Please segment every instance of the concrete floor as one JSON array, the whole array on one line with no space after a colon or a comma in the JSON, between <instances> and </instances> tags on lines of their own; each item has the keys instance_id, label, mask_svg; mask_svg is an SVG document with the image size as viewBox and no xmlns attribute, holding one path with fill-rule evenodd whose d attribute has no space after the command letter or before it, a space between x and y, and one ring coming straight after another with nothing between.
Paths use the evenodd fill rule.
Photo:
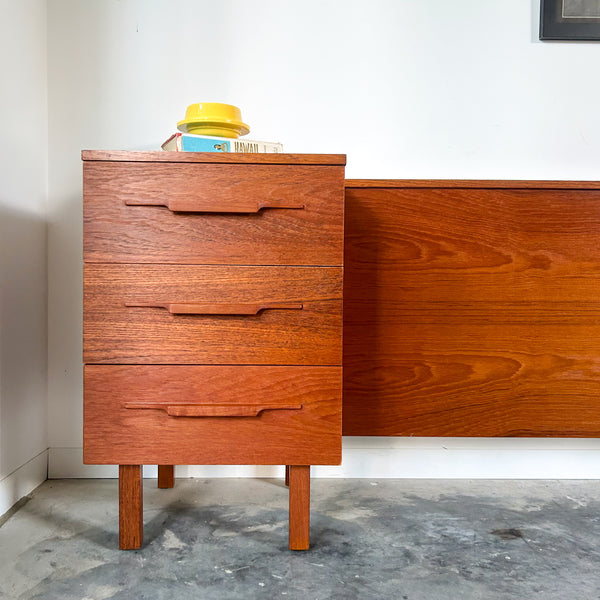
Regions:
<instances>
[{"instance_id":1,"label":"concrete floor","mask_svg":"<svg viewBox=\"0 0 600 600\"><path fill-rule=\"evenodd\" d=\"M240 479L184 480L169 490L156 490L156 480L145 480L144 508L145 540L141 551L118 551L117 481L113 480L48 480L0 528L0 599L88 600L117 599L137 600L288 599L466 600L471 599L600 599L600 485L596 482L564 481L312 480L311 547L309 552L290 552L287 548L287 490L281 481Z\"/></svg>"}]
</instances>

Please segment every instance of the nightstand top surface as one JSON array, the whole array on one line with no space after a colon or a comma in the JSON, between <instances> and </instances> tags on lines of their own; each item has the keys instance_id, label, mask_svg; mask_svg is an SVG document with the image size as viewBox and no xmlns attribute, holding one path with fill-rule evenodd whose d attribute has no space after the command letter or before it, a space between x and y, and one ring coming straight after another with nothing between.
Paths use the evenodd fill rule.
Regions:
<instances>
[{"instance_id":1,"label":"nightstand top surface","mask_svg":"<svg viewBox=\"0 0 600 600\"><path fill-rule=\"evenodd\" d=\"M237 164L267 164L346 165L346 155L340 154L318 154L254 153L177 152L155 151L121 151L99 150L82 150L82 161L109 161L132 162L166 162L189 163L214 163Z\"/></svg>"}]
</instances>

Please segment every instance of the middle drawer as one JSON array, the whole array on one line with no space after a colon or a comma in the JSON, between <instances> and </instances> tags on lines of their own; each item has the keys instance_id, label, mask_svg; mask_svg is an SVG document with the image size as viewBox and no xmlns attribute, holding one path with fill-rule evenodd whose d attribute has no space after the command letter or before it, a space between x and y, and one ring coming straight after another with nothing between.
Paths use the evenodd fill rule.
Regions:
<instances>
[{"instance_id":1,"label":"middle drawer","mask_svg":"<svg viewBox=\"0 0 600 600\"><path fill-rule=\"evenodd\" d=\"M341 365L342 343L342 267L262 267L118 264L84 264L84 362L122 364L269 364L292 365Z\"/></svg>"}]
</instances>

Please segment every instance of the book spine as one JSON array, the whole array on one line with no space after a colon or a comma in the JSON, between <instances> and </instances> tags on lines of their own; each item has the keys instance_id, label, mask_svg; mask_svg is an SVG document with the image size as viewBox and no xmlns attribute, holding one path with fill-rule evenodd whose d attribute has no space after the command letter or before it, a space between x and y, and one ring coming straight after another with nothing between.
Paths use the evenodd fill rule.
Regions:
<instances>
[{"instance_id":1,"label":"book spine","mask_svg":"<svg viewBox=\"0 0 600 600\"><path fill-rule=\"evenodd\" d=\"M245 153L283 153L283 144L277 143L248 140L204 137L181 134L176 134L162 145L163 150L172 151L201 152L222 152Z\"/></svg>"},{"instance_id":2,"label":"book spine","mask_svg":"<svg viewBox=\"0 0 600 600\"><path fill-rule=\"evenodd\" d=\"M247 140L236 139L231 141L231 152L262 153L279 153L283 152L282 144Z\"/></svg>"}]
</instances>

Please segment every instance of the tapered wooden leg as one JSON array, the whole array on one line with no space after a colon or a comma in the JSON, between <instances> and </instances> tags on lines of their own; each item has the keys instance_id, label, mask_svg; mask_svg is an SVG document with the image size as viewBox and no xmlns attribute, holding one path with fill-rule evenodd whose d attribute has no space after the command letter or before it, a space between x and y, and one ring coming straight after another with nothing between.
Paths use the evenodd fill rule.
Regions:
<instances>
[{"instance_id":1,"label":"tapered wooden leg","mask_svg":"<svg viewBox=\"0 0 600 600\"><path fill-rule=\"evenodd\" d=\"M174 465L158 465L158 488L165 489L174 487Z\"/></svg>"},{"instance_id":2,"label":"tapered wooden leg","mask_svg":"<svg viewBox=\"0 0 600 600\"><path fill-rule=\"evenodd\" d=\"M288 486L289 486L289 465L286 465L285 468L285 485Z\"/></svg>"},{"instance_id":3,"label":"tapered wooden leg","mask_svg":"<svg viewBox=\"0 0 600 600\"><path fill-rule=\"evenodd\" d=\"M289 548L292 550L308 550L310 542L309 538L310 520L310 466L304 466L291 465L289 468Z\"/></svg>"},{"instance_id":4,"label":"tapered wooden leg","mask_svg":"<svg viewBox=\"0 0 600 600\"><path fill-rule=\"evenodd\" d=\"M143 494L142 465L119 465L119 549L126 550L140 548L143 540Z\"/></svg>"}]
</instances>

